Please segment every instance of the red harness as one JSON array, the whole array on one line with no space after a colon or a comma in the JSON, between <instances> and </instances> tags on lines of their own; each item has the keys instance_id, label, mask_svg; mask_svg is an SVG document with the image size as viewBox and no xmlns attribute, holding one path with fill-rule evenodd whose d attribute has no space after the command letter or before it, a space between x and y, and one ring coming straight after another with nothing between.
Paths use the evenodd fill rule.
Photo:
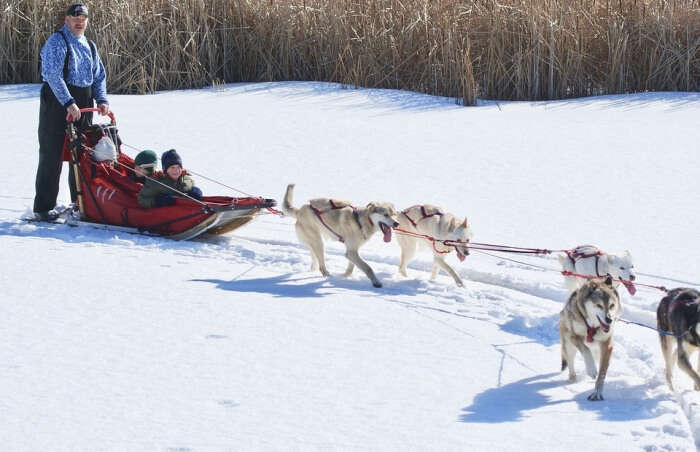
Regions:
<instances>
[{"instance_id":1,"label":"red harness","mask_svg":"<svg viewBox=\"0 0 700 452\"><path fill-rule=\"evenodd\" d=\"M312 210L316 215L321 223L334 235L335 235L340 242L344 243L345 241L343 237L332 229L323 219L322 215L327 212L332 210L336 210L346 208L353 208L353 215L361 231L363 229L360 221L359 214L356 207L348 204L344 205L336 205L332 199L330 199L329 202L331 206L330 208L323 210L318 209L309 203L309 205ZM368 217L368 220L372 226L373 223L370 217Z\"/></svg>"},{"instance_id":2,"label":"red harness","mask_svg":"<svg viewBox=\"0 0 700 452\"><path fill-rule=\"evenodd\" d=\"M584 245L575 248L571 250L564 250L564 251L574 267L574 269L577 260L586 258L595 257L595 263L596 275L600 277L599 269L599 263L600 257L604 255L604 253L596 247L592 245ZM584 252L581 248L590 248L594 251Z\"/></svg>"},{"instance_id":3,"label":"red harness","mask_svg":"<svg viewBox=\"0 0 700 452\"><path fill-rule=\"evenodd\" d=\"M417 223L424 219L429 218L433 216L441 216L444 214L438 211L429 215L425 210L425 206L421 205L420 207L421 209L422 217L415 221L409 216L407 212L411 209L419 206L413 206L408 208L401 212L409 221L413 226L414 228L417 227Z\"/></svg>"}]
</instances>

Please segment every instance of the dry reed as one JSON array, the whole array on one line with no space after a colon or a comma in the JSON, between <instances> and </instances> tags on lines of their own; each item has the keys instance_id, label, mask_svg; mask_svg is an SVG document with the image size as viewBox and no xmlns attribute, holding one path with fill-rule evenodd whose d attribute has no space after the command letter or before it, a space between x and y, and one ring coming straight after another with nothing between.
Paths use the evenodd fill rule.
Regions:
<instances>
[{"instance_id":1,"label":"dry reed","mask_svg":"<svg viewBox=\"0 0 700 452\"><path fill-rule=\"evenodd\" d=\"M462 104L473 105L477 98L528 100L556 99L600 94L648 91L700 91L700 0L236 0L106 0L92 5L88 36L97 42L108 71L108 89L114 93L145 93L161 90L197 87L228 82L296 80L332 81L355 86L402 89L456 98ZM66 3L52 0L2 0L0 20L0 84L38 82L39 49L49 34L61 25Z\"/></svg>"}]
</instances>

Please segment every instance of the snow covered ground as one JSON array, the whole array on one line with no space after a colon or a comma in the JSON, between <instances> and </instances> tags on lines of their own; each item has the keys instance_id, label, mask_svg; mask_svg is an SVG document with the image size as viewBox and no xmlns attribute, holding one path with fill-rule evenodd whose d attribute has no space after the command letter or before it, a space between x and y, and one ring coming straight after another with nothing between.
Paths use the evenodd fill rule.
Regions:
<instances>
[{"instance_id":1,"label":"snow covered ground","mask_svg":"<svg viewBox=\"0 0 700 452\"><path fill-rule=\"evenodd\" d=\"M330 279L309 272L310 254L296 239L292 219L265 214L229 235L184 242L92 229L21 222L19 218L31 210L37 155L38 85L0 86L4 190L0 190L0 414L1 451L291 451L416 451L695 450L700 443L700 398L687 377L677 371L675 394L666 385L656 331L635 324L619 323L602 403L586 400L594 385L577 357L578 381L570 385L561 369L557 318L567 294L555 256L533 257L474 252L462 263L449 256L467 286L459 289L446 274L430 282L431 255L422 253L410 266L408 279L397 275L399 248L376 237L360 251L385 285L376 290L359 271L348 280L340 276L346 264L340 244L327 246ZM295 204L320 196L334 196L360 205L376 199L390 201L402 209L418 203L432 203L471 221L475 241L558 250L591 243L609 251L631 250L641 284L699 287L697 234L700 155L700 93L656 93L549 102L485 102L477 108L457 107L448 99L390 90L354 90L327 83L230 84L221 88L110 98L127 151L177 148L187 168L247 192L280 199L288 182L296 182ZM624 319L653 327L661 290L641 287L633 298L623 290ZM207 194L236 194L209 181L194 178ZM69 202L64 174L60 202Z\"/></svg>"}]
</instances>

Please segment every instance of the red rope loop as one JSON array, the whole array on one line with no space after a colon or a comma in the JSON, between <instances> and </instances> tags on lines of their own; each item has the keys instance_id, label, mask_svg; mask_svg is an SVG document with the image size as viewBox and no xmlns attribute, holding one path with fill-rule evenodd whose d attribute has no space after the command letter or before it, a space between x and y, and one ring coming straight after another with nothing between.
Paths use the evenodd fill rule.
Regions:
<instances>
[{"instance_id":1,"label":"red rope loop","mask_svg":"<svg viewBox=\"0 0 700 452\"><path fill-rule=\"evenodd\" d=\"M612 280L622 283L631 283L637 286L642 286L668 292L668 289L664 286L659 286L640 283L621 279L622 278L612 278ZM597 276L585 275L572 272L568 271L561 271L561 274L565 276L569 276L586 279L604 279L608 276Z\"/></svg>"}]
</instances>

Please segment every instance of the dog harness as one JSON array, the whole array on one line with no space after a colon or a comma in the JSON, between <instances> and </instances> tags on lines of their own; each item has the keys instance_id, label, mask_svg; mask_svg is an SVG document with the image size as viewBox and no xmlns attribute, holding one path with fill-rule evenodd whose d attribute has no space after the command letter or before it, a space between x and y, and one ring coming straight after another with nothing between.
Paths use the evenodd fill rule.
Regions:
<instances>
[{"instance_id":1,"label":"dog harness","mask_svg":"<svg viewBox=\"0 0 700 452\"><path fill-rule=\"evenodd\" d=\"M700 302L689 290L683 290L668 303L666 307L666 318L669 319L673 310L679 307L700 303ZM689 333L693 339L692 344L697 346L700 342L700 339L695 332L693 327L680 335L676 334L671 334L674 336L679 338Z\"/></svg>"},{"instance_id":2,"label":"dog harness","mask_svg":"<svg viewBox=\"0 0 700 452\"><path fill-rule=\"evenodd\" d=\"M335 235L340 242L344 243L345 241L343 237L332 229L323 219L322 215L327 212L334 210L337 210L349 207L353 209L353 216L358 225L361 231L363 229L361 223L358 211L357 213L357 208L351 205L347 204L340 205L335 203L331 198L329 201L330 207L324 210L319 209L310 204L309 205L312 210L316 215L321 223L334 235ZM368 217L370 224L373 225L372 219Z\"/></svg>"},{"instance_id":3,"label":"dog harness","mask_svg":"<svg viewBox=\"0 0 700 452\"><path fill-rule=\"evenodd\" d=\"M604 253L596 247L592 245L585 245L569 250L564 251L574 267L577 260L586 258L595 257L595 265L596 275L599 277L605 276L600 274L599 269L599 262L600 258ZM588 253L583 251L582 248L590 248L596 251L588 252Z\"/></svg>"},{"instance_id":4,"label":"dog harness","mask_svg":"<svg viewBox=\"0 0 700 452\"><path fill-rule=\"evenodd\" d=\"M416 229L419 221L435 216L444 216L442 212L438 211L428 214L425 209L425 205L420 205L421 212L422 216L418 219L414 221L408 214L407 212L412 209L419 206L415 205L406 209L401 212ZM396 230L402 233L417 237L421 237L431 241L434 251L439 254L447 254L451 252L449 248L445 251L437 249L437 242L440 241L427 235L417 233L396 228ZM440 240L444 246L456 248L455 241ZM452 242L454 243L447 243Z\"/></svg>"},{"instance_id":5,"label":"dog harness","mask_svg":"<svg viewBox=\"0 0 700 452\"><path fill-rule=\"evenodd\" d=\"M414 228L417 227L417 223L424 219L429 218L433 216L442 216L443 214L442 212L438 211L434 213L428 214L425 209L425 206L421 205L420 207L421 209L422 217L415 221L409 216L407 212L411 209L419 206L413 206L406 209L401 212L409 221L413 226Z\"/></svg>"}]
</instances>

